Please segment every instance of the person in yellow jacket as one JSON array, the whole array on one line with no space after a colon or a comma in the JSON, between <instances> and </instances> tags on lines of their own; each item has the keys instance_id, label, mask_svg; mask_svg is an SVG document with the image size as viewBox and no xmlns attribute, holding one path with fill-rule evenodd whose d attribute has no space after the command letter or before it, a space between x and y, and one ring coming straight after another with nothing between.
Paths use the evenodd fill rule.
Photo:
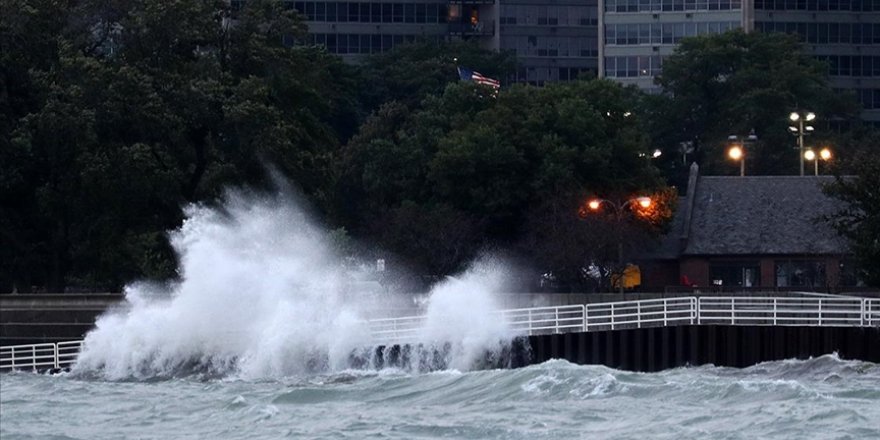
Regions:
<instances>
[{"instance_id":1,"label":"person in yellow jacket","mask_svg":"<svg viewBox=\"0 0 880 440\"><path fill-rule=\"evenodd\" d=\"M627 264L623 272L623 277L622 275L624 289L631 289L641 285L641 275L639 266L632 264ZM612 275L611 282L614 288L620 288L619 280L620 276L616 275Z\"/></svg>"}]
</instances>

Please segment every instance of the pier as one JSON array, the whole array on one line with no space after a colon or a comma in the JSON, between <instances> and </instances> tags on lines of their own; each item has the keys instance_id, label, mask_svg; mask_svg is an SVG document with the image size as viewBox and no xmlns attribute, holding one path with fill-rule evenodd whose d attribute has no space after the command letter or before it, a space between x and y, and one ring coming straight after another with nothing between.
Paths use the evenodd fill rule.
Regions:
<instances>
[{"instance_id":1,"label":"pier","mask_svg":"<svg viewBox=\"0 0 880 440\"><path fill-rule=\"evenodd\" d=\"M493 312L490 319L504 320L515 337L508 354L511 367L525 366L555 358L581 364L597 364L632 371L655 371L689 365L713 364L720 366L743 367L767 361L816 356L836 352L843 358L880 362L880 299L870 298L822 296L787 297L690 296L657 299L510 309ZM29 344L0 347L0 371L15 369L45 370L66 368L74 363L83 341L63 341L55 343ZM429 341L420 340L426 321L425 315L366 320L376 351L384 352L390 348L396 353ZM386 356L376 356L383 363L372 367L388 366Z\"/></svg>"}]
</instances>

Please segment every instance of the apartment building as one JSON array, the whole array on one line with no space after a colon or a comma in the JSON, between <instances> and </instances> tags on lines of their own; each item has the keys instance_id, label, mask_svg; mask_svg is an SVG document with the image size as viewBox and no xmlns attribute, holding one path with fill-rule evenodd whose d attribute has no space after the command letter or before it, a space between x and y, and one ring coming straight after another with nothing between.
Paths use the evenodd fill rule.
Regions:
<instances>
[{"instance_id":1,"label":"apartment building","mask_svg":"<svg viewBox=\"0 0 880 440\"><path fill-rule=\"evenodd\" d=\"M325 46L329 52L337 54L352 62L366 54L385 52L400 44L420 40L432 40L443 41L461 39L477 41L485 49L514 51L519 61L519 68L515 75L504 80L539 85L547 82L571 80L584 73L597 74L599 45L597 0L505 0L424 0L355 2L335 1L285 1L285 5L294 8L304 16L309 29L309 42Z\"/></svg>"},{"instance_id":2,"label":"apartment building","mask_svg":"<svg viewBox=\"0 0 880 440\"><path fill-rule=\"evenodd\" d=\"M797 35L811 54L828 63L832 86L840 90L854 92L864 105L863 119L880 124L880 19L880 0L600 0L601 15L599 23L602 40L599 57L600 72L603 76L650 91L658 91L653 79L660 71L664 57L672 53L682 37L719 33L736 28L759 32L783 32Z\"/></svg>"},{"instance_id":3,"label":"apartment building","mask_svg":"<svg viewBox=\"0 0 880 440\"><path fill-rule=\"evenodd\" d=\"M598 23L599 18L597 0L500 0L500 49L514 51L520 66L512 81L541 85L548 82L574 80L581 74L597 75L599 46Z\"/></svg>"},{"instance_id":4,"label":"apartment building","mask_svg":"<svg viewBox=\"0 0 880 440\"><path fill-rule=\"evenodd\" d=\"M627 84L633 84L646 91L659 91L653 80L659 74L664 57L671 55L682 38L699 35L722 33L735 28L745 28L749 22L747 14L748 8L744 8L742 0L600 0L599 7L602 12L600 20L600 33L603 37L599 65L602 76Z\"/></svg>"},{"instance_id":5,"label":"apartment building","mask_svg":"<svg viewBox=\"0 0 880 440\"><path fill-rule=\"evenodd\" d=\"M880 0L754 0L753 18L755 32L784 32L797 35L809 51L818 58L828 63L832 87L853 92L862 103L864 108L862 119L880 126Z\"/></svg>"}]
</instances>

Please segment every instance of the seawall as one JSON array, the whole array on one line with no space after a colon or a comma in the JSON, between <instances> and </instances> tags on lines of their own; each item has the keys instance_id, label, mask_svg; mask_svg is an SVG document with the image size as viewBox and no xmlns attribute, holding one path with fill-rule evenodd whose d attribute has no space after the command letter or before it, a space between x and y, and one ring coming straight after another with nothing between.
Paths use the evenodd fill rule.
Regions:
<instances>
[{"instance_id":1,"label":"seawall","mask_svg":"<svg viewBox=\"0 0 880 440\"><path fill-rule=\"evenodd\" d=\"M835 352L842 358L880 363L880 327L733 326L711 325L683 325L677 326L577 333L528 336L529 354L518 358L528 359L524 364L536 364L552 359L564 359L576 364L597 364L623 370L649 372L691 365L709 364L741 368L764 362L796 358L805 359Z\"/></svg>"}]
</instances>

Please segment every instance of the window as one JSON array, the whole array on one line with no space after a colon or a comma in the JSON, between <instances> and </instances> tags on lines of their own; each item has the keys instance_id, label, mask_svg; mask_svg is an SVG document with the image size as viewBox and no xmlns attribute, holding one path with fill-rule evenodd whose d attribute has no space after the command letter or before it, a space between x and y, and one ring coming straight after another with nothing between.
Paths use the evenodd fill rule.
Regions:
<instances>
[{"instance_id":1,"label":"window","mask_svg":"<svg viewBox=\"0 0 880 440\"><path fill-rule=\"evenodd\" d=\"M776 272L776 283L777 287L814 287L823 288L826 286L825 265L824 261L813 260L777 260L775 264Z\"/></svg>"},{"instance_id":2,"label":"window","mask_svg":"<svg viewBox=\"0 0 880 440\"><path fill-rule=\"evenodd\" d=\"M723 287L742 287L746 288L759 286L761 278L760 275L760 264L756 261L747 261L745 262L724 262L714 263L710 265L710 281L715 285L719 285Z\"/></svg>"}]
</instances>

